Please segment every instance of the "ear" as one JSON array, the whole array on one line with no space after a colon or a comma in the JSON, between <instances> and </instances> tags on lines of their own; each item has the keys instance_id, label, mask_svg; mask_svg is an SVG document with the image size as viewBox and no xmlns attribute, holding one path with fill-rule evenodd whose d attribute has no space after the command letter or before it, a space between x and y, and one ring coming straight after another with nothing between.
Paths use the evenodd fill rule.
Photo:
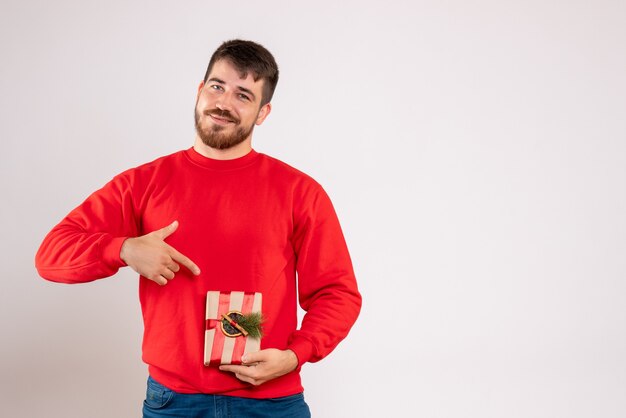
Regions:
<instances>
[{"instance_id":1,"label":"ear","mask_svg":"<svg viewBox=\"0 0 626 418\"><path fill-rule=\"evenodd\" d=\"M270 113L272 108L271 103L265 103L267 104L263 105L259 111L255 124L257 125L261 125L265 119Z\"/></svg>"},{"instance_id":2,"label":"ear","mask_svg":"<svg viewBox=\"0 0 626 418\"><path fill-rule=\"evenodd\" d=\"M197 101L200 95L201 91L203 88L205 84L205 82L203 81L201 81L198 87L197 96Z\"/></svg>"}]
</instances>

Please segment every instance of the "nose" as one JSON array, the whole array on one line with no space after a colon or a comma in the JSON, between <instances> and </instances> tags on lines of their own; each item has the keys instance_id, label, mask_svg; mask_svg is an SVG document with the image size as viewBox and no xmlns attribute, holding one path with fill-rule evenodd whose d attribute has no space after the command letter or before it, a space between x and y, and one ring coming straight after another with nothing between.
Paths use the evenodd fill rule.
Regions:
<instances>
[{"instance_id":1,"label":"nose","mask_svg":"<svg viewBox=\"0 0 626 418\"><path fill-rule=\"evenodd\" d=\"M218 109L230 111L232 109L231 102L231 94L228 92L223 92L217 99L215 104Z\"/></svg>"}]
</instances>

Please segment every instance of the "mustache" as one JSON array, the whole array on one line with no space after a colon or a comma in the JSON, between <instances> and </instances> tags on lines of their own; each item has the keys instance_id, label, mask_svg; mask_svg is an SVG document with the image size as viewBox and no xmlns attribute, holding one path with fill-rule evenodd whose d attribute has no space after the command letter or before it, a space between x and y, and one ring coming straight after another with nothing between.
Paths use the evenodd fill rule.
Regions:
<instances>
[{"instance_id":1,"label":"mustache","mask_svg":"<svg viewBox=\"0 0 626 418\"><path fill-rule=\"evenodd\" d=\"M240 121L238 118L233 115L227 110L223 110L215 108L213 109L209 109L204 111L203 113L207 116L213 115L223 119L226 119L230 121L235 123L239 123Z\"/></svg>"}]
</instances>

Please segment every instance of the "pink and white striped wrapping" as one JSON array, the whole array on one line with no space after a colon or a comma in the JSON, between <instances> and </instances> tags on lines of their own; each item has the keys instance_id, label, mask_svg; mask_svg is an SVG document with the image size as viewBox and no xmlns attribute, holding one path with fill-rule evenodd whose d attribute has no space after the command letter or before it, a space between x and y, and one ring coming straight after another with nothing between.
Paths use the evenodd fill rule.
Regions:
<instances>
[{"instance_id":1,"label":"pink and white striped wrapping","mask_svg":"<svg viewBox=\"0 0 626 418\"><path fill-rule=\"evenodd\" d=\"M256 312L261 312L262 304L262 294L258 292L254 293L235 291L229 292L209 291L207 294L204 366L226 364L241 364L241 358L245 353L260 351L260 338L254 338L247 336L228 337L222 331L220 325L222 315L232 311L238 311L244 314Z\"/></svg>"}]
</instances>

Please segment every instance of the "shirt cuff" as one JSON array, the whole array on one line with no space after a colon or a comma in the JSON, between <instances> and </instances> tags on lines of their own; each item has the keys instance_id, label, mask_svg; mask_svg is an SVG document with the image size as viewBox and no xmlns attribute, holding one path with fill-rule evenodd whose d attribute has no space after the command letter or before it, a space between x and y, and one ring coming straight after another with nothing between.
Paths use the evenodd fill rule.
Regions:
<instances>
[{"instance_id":1,"label":"shirt cuff","mask_svg":"<svg viewBox=\"0 0 626 418\"><path fill-rule=\"evenodd\" d=\"M298 369L301 368L304 363L309 361L312 357L314 351L314 347L312 343L308 339L300 337L295 337L289 344L287 348L293 351L296 355L298 359Z\"/></svg>"},{"instance_id":2,"label":"shirt cuff","mask_svg":"<svg viewBox=\"0 0 626 418\"><path fill-rule=\"evenodd\" d=\"M103 246L102 253L102 259L105 264L114 268L120 268L126 266L126 263L120 258L120 254L121 248L123 244L127 237L116 237L111 239L108 243Z\"/></svg>"}]
</instances>

